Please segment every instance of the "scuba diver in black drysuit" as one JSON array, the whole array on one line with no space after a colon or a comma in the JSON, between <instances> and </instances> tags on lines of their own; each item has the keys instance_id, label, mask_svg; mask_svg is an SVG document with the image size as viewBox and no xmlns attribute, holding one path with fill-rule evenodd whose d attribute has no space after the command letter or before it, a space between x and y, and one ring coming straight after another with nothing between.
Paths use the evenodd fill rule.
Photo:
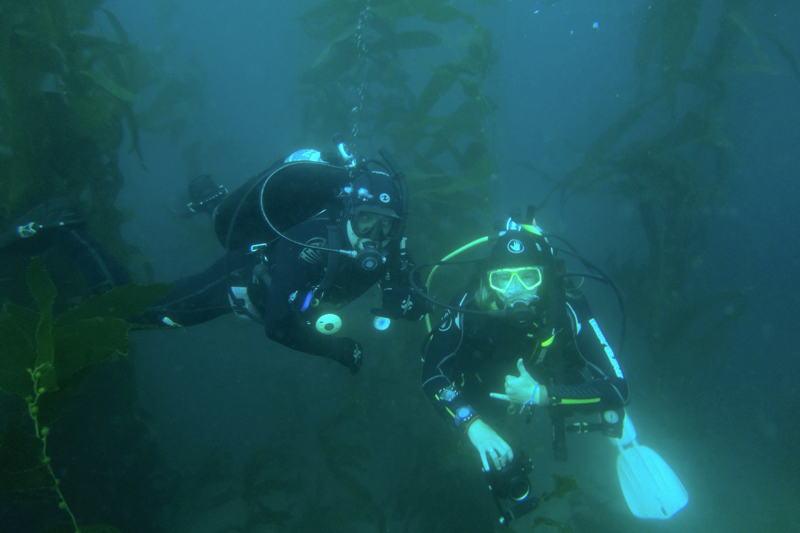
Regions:
<instances>
[{"instance_id":1,"label":"scuba diver in black drysuit","mask_svg":"<svg viewBox=\"0 0 800 533\"><path fill-rule=\"evenodd\" d=\"M383 293L383 306L371 311L381 318L419 320L426 313L426 302L409 287L409 270L414 267L405 249L404 229L408 208L408 195L404 177L388 153L380 151L385 163L355 159L340 142L337 151L325 155L315 150L299 150L250 180L231 194L203 175L190 183L190 210L211 213L218 236L227 253L202 273L178 280L168 294L131 322L177 326L192 326L231 312L262 322L269 338L295 350L332 359L357 373L361 367L363 350L355 339L333 336L342 325L335 311L379 283ZM63 245L78 264L95 294L131 281L125 269L90 239L69 207L60 201L49 201L18 220L13 229L0 236L0 250L28 245L26 241Z\"/></svg>"}]
</instances>

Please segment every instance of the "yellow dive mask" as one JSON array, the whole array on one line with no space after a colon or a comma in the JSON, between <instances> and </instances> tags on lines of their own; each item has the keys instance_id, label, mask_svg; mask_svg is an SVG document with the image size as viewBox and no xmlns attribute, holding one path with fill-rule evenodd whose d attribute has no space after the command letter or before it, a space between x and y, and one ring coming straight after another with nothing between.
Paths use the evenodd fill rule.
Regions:
<instances>
[{"instance_id":1,"label":"yellow dive mask","mask_svg":"<svg viewBox=\"0 0 800 533\"><path fill-rule=\"evenodd\" d=\"M489 286L493 289L501 293L507 292L512 286L515 279L521 288L528 291L536 289L542 282L542 276L540 267L522 267L513 269L499 269L488 271Z\"/></svg>"}]
</instances>

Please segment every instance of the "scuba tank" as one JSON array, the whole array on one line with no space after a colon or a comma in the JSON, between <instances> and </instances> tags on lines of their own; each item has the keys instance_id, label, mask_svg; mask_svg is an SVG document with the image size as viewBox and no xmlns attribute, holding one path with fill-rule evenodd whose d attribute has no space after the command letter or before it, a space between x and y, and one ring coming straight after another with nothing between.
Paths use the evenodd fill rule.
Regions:
<instances>
[{"instance_id":1,"label":"scuba tank","mask_svg":"<svg viewBox=\"0 0 800 533\"><path fill-rule=\"evenodd\" d=\"M213 222L218 239L226 250L234 250L257 243L268 243L280 237L277 232L283 232L325 210L351 179L349 168L320 161L280 161L267 170L253 177L226 198L216 209Z\"/></svg>"}]
</instances>

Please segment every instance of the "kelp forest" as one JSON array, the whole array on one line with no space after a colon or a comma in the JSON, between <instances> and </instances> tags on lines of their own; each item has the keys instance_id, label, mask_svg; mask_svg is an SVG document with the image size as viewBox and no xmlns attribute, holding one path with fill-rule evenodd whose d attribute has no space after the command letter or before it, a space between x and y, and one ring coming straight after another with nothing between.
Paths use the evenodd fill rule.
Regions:
<instances>
[{"instance_id":1,"label":"kelp forest","mask_svg":"<svg viewBox=\"0 0 800 533\"><path fill-rule=\"evenodd\" d=\"M736 75L775 73L787 68L800 77L796 56L776 37L750 24L751 1L726 0L719 3L691 0L650 2L640 30L633 63L640 87L629 108L584 149L580 163L563 176L554 176L531 162L529 179L543 179L553 184L551 194L537 203L568 202L571 195L625 198L636 203L647 244L645 257L607 257L609 274L623 287L628 315L635 318L637 331L646 332L648 351L661 372L671 372L706 352L747 312L747 295L738 289L707 291L698 286L694 272L702 266L708 213L725 209L730 181L737 168L736 154L724 131L731 112L726 107L726 84ZM481 10L499 8L501 3L488 0L454 4L442 1L396 2L327 1L315 6L300 17L309 35L327 42L314 65L299 78L307 89L304 126L309 135L323 139L349 124L352 139L387 138L407 167L415 208L412 231L439 226L442 212L449 224L446 242L435 242L430 232L425 233L426 252L441 256L474 237L477 227L490 232L493 224L485 215L492 203L492 182L501 167L496 154L498 104L484 87L498 56L491 29L479 23ZM695 41L703 12L714 11L716 36L699 48ZM778 47L779 56L769 56L766 45Z\"/></svg>"},{"instance_id":2,"label":"kelp forest","mask_svg":"<svg viewBox=\"0 0 800 533\"><path fill-rule=\"evenodd\" d=\"M477 472L465 472L470 452L452 446L438 420L417 420L430 410L418 384L421 329L403 328L392 350L414 352L413 358L387 358L381 375L337 393L335 412L297 429L298 400L269 390L261 391L275 407L275 434L239 466L224 451L214 450L192 470L177 470L162 453L137 396L134 367L141 330L134 319L171 287L156 281L149 260L120 230L130 215L114 205L127 180L119 160L132 157L145 172L153 165L140 141L147 134L174 146L194 173L204 140L187 135L187 125L203 97L196 85L165 70L159 53L129 39L124 23L100 0L0 0L0 230L16 226L20 217L49 198L61 198L75 206L90 235L132 272L135 283L95 296L59 247L32 251L15 244L0 264L0 389L4 393L0 431L0 520L24 520L30 532L213 531L180 524L198 510L242 500L243 527L215 531L279 532L308 531L466 531L475 523L500 531L501 526L455 509L469 497L489 501ZM638 86L626 110L579 150L575 165L565 174L529 162L527 179L547 182L551 193L533 201L538 209L581 197L633 203L646 245L630 252L593 258L620 287L628 320L626 347L634 344L649 387L664 395L690 362L700 360L737 327L749 311L746 289L707 284L702 274L709 215L726 209L738 161L734 144L727 137L729 84L737 77L790 71L800 81L797 58L788 46L753 22L751 0L653 0L643 10L633 57ZM337 133L356 151L388 146L405 170L412 196L408 235L419 261L434 261L495 227L493 185L504 170L497 148L504 134L497 121L503 107L495 68L503 51L499 30L483 22L502 10L505 0L324 0L306 3L297 18L305 45L317 51L313 64L304 65L295 83L304 144L326 146ZM514 531L634 531L635 522L621 522L600 503L583 497L581 516L533 516ZM541 482L546 502L581 497L582 476L552 474ZM370 444L380 432L408 443L401 454L376 453ZM310 439L320 452L312 460L301 457L297 440ZM392 461L390 489L379 488L380 461ZM191 495L191 486L227 487L201 496ZM697 38L700 27L716 29L714 35ZM308 402L326 400L309 392ZM191 335L158 330L157 335Z\"/></svg>"},{"instance_id":3,"label":"kelp forest","mask_svg":"<svg viewBox=\"0 0 800 533\"><path fill-rule=\"evenodd\" d=\"M118 494L108 499L120 514L119 523L137 524L135 501L127 498L120 479L137 479L136 468L147 470L155 450L142 445L143 425L137 411L131 367L125 359L131 326L125 319L138 315L170 287L164 284L130 285L93 297L61 249L46 250L31 263L29 252L14 244L0 265L3 309L0 315L0 390L20 400L14 416L5 422L0 437L0 490L45 524L65 524L48 530L117 531L92 517L74 515L69 504L86 497L88 507L98 494ZM143 90L168 83L151 56L129 41L122 23L97 0L25 2L0 2L0 223L5 229L17 225L15 221L48 198L62 198L74 206L92 236L148 281L147 261L119 233L126 216L113 204L125 181L118 165L121 150L129 150L145 166L139 143L140 118L148 119L147 108L134 112L134 104ZM60 476L73 464L88 461L86 439L101 439L111 455L95 457L97 469L83 474L70 499L64 496ZM52 449L61 450L57 457L66 459L50 463ZM91 374L90 383L81 388L82 381Z\"/></svg>"}]
</instances>

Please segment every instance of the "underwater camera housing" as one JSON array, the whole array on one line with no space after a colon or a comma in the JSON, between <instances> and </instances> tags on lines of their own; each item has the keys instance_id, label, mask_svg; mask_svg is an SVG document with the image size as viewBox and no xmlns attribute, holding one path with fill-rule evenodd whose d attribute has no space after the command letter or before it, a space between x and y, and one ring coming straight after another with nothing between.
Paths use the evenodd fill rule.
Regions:
<instances>
[{"instance_id":1,"label":"underwater camera housing","mask_svg":"<svg viewBox=\"0 0 800 533\"><path fill-rule=\"evenodd\" d=\"M541 499L532 495L532 487L528 476L533 470L533 465L531 460L523 450L515 454L513 460L501 470L491 470L485 473L487 484L497 506L501 516L499 520L501 524L506 524L536 509Z\"/></svg>"}]
</instances>

